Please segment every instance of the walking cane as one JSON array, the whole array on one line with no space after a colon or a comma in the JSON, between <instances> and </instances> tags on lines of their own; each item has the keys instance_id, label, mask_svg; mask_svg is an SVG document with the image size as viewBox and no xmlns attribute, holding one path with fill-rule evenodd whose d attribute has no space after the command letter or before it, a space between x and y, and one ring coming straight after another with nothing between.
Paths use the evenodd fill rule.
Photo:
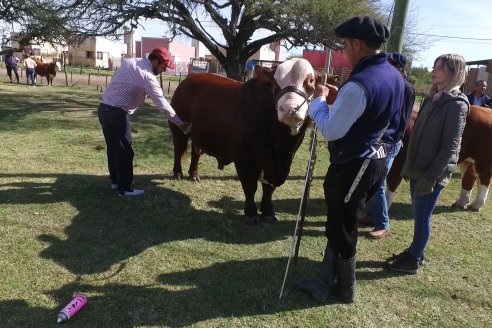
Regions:
<instances>
[{"instance_id":1,"label":"walking cane","mask_svg":"<svg viewBox=\"0 0 492 328\"><path fill-rule=\"evenodd\" d=\"M279 296L279 302L282 298L284 289L292 259L294 259L294 264L296 264L299 252L300 244L307 205L309 198L310 189L316 157L317 133L317 127L314 121L310 137L310 153L304 183L302 196L293 236L289 255ZM321 83L324 85L326 82L327 74L322 75Z\"/></svg>"}]
</instances>

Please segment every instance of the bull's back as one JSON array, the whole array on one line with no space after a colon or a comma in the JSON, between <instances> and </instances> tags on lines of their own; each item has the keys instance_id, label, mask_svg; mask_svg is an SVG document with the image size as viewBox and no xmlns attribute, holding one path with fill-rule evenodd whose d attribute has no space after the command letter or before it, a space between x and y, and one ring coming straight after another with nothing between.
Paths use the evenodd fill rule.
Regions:
<instances>
[{"instance_id":1,"label":"bull's back","mask_svg":"<svg viewBox=\"0 0 492 328\"><path fill-rule=\"evenodd\" d=\"M192 122L192 138L204 151L210 155L218 157L231 157L223 153L229 151L230 147L228 144L233 139L234 127L235 122L234 118L241 92L243 83L232 80L215 74L205 73L199 73L190 75L180 83L173 96L171 102L173 108L182 120Z\"/></svg>"},{"instance_id":2,"label":"bull's back","mask_svg":"<svg viewBox=\"0 0 492 328\"><path fill-rule=\"evenodd\" d=\"M470 112L466 119L466 123L462 138L460 153L460 162L468 158L472 158L476 160L478 156L484 156L492 160L492 152L488 151L492 145L492 110L490 109L474 105L470 106Z\"/></svg>"}]
</instances>

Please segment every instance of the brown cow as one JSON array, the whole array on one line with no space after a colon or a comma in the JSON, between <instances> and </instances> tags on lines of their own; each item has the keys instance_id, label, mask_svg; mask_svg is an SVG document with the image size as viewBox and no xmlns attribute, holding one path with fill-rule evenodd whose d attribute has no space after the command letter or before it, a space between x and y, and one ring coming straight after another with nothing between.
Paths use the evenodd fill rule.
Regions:
<instances>
[{"instance_id":1,"label":"brown cow","mask_svg":"<svg viewBox=\"0 0 492 328\"><path fill-rule=\"evenodd\" d=\"M181 158L187 147L188 137L192 139L191 163L189 169L190 178L199 181L198 164L202 152L217 158L219 170L233 161L245 195L244 213L248 224L258 224L258 212L254 199L259 179L262 183L261 218L267 221L276 221L272 203L272 195L276 187L281 186L288 176L294 155L303 139L308 123L306 119L308 106L307 101L314 91L315 84L313 67L305 59L294 58L283 63L273 69L255 66L256 77L244 83L235 81L216 74L200 73L190 75L179 85L174 94L171 103L176 112L183 120L192 122L192 131L190 136L184 135L176 125L170 123L174 146L174 164L173 171L176 178L183 177Z\"/></svg>"},{"instance_id":2,"label":"brown cow","mask_svg":"<svg viewBox=\"0 0 492 328\"><path fill-rule=\"evenodd\" d=\"M462 138L458 164L461 172L462 184L461 192L459 197L453 205L455 207L463 208L468 208L474 211L479 211L486 201L489 187L492 175L492 153L490 150L492 147L492 110L483 107L472 105L468 116ZM393 194L401 181L400 172L406 156L406 151L402 150L395 159L394 163L387 179L388 187L387 195L388 201L388 206L390 206L394 196ZM478 177L478 190L475 201L469 206L472 189ZM416 112L413 112L410 125L406 132L407 140L404 140L404 145L408 144L408 137L413 127L413 123L416 117Z\"/></svg>"},{"instance_id":3,"label":"brown cow","mask_svg":"<svg viewBox=\"0 0 492 328\"><path fill-rule=\"evenodd\" d=\"M56 75L56 65L53 63L45 63L41 61L37 60L35 60L37 67L36 65L35 71L36 75L44 76L47 80L48 85L53 85L53 79Z\"/></svg>"}]
</instances>

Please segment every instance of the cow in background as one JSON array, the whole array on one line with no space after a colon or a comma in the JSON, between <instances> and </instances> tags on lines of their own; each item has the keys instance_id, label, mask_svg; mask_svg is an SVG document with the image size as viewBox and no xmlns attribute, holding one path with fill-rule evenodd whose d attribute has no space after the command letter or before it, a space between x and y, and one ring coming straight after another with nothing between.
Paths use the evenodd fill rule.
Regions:
<instances>
[{"instance_id":1,"label":"cow in background","mask_svg":"<svg viewBox=\"0 0 492 328\"><path fill-rule=\"evenodd\" d=\"M473 211L479 211L486 201L491 180L492 174L492 110L484 107L472 105L468 116L462 138L458 164L461 172L462 186L460 195L452 207L458 207L463 209L467 208ZM394 193L402 179L400 173L406 157L405 147L397 156L388 175L387 182L388 187L387 194L388 206L390 206L394 198ZM413 127L414 122L417 116L417 112L413 112L404 140L404 147L408 144L409 136ZM478 191L474 202L470 204L472 190L474 185L478 180Z\"/></svg>"},{"instance_id":2,"label":"cow in background","mask_svg":"<svg viewBox=\"0 0 492 328\"><path fill-rule=\"evenodd\" d=\"M55 63L45 63L41 61L37 60L36 61L37 67L36 65L35 71L36 75L39 75L46 78L47 80L48 85L53 85L53 79L56 75L56 67Z\"/></svg>"},{"instance_id":3,"label":"cow in background","mask_svg":"<svg viewBox=\"0 0 492 328\"><path fill-rule=\"evenodd\" d=\"M272 195L276 187L281 186L288 176L294 155L302 141L309 122L307 119L308 99L313 94L315 86L315 75L311 64L305 59L295 58L284 62L274 69L255 66L255 77L243 83L216 74L204 73L191 74L179 85L174 94L171 103L179 117L192 123L191 135L186 135L175 125L170 123L174 146L174 165L173 170L175 178L183 177L181 159L187 147L188 138L192 139L191 160L188 172L192 180L199 181L198 164L201 153L205 153L216 158L220 169L233 162L245 195L244 213L248 224L258 224L260 218L272 222L276 221L272 203ZM259 218L254 198L259 180L261 184L263 193L260 207L261 215Z\"/></svg>"}]
</instances>

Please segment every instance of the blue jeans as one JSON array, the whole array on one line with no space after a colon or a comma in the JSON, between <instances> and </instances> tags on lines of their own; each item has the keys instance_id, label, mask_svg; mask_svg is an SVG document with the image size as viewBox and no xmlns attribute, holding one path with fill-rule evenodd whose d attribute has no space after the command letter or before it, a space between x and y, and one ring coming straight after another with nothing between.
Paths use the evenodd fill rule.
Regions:
<instances>
[{"instance_id":1,"label":"blue jeans","mask_svg":"<svg viewBox=\"0 0 492 328\"><path fill-rule=\"evenodd\" d=\"M366 216L374 221L376 230L387 229L389 228L389 220L388 207L386 198L385 194L386 186L386 177L390 169L395 158L399 152L402 146L402 141L399 141L390 148L387 155L386 160L386 164L387 170L382 183L378 190L371 198L366 205Z\"/></svg>"},{"instance_id":2,"label":"blue jeans","mask_svg":"<svg viewBox=\"0 0 492 328\"><path fill-rule=\"evenodd\" d=\"M33 68L26 68L27 83L29 84L29 80L31 81L31 85L35 85L36 84L35 69Z\"/></svg>"},{"instance_id":3,"label":"blue jeans","mask_svg":"<svg viewBox=\"0 0 492 328\"><path fill-rule=\"evenodd\" d=\"M410 179L410 189L412 204L412 213L414 220L414 234L412 243L408 251L413 258L420 261L430 237L431 228L430 219L440 194L444 187L437 184L434 187L434 191L429 194L421 196L417 195L416 185L418 180Z\"/></svg>"}]
</instances>

